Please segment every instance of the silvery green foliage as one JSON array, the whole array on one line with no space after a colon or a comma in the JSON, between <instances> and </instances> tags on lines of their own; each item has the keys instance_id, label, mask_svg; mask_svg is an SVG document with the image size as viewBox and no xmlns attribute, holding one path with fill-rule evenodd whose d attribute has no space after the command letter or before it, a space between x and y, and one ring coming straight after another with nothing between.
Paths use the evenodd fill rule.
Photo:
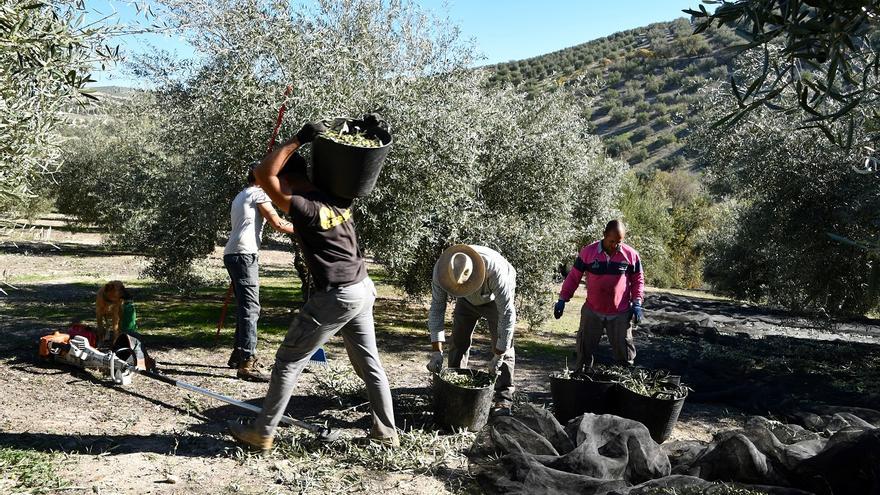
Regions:
<instances>
[{"instance_id":1,"label":"silvery green foliage","mask_svg":"<svg viewBox=\"0 0 880 495\"><path fill-rule=\"evenodd\" d=\"M693 16L697 34L713 24L733 26L749 41L738 46L739 55L766 57L747 78L734 74L731 94L736 108L720 118L719 122L734 122L750 111L762 108L800 117L802 126L820 131L834 144L847 148L851 147L858 128L868 119L875 125L880 117L877 104L880 99L880 31L880 0L863 0L852 2L791 2L787 0L706 0L703 4L711 4L712 13L702 4L699 10L684 10ZM878 137L875 129L871 137L875 144ZM864 127L857 133L865 137Z\"/></svg>"},{"instance_id":2,"label":"silvery green foliage","mask_svg":"<svg viewBox=\"0 0 880 495\"><path fill-rule=\"evenodd\" d=\"M716 219L716 208L708 194L703 189L700 176L680 170L672 173L656 171L640 176L630 172L624 180L619 205L628 230L626 242L638 250L641 256L647 284L658 287L698 288L702 286L703 250L707 234L713 230Z\"/></svg>"},{"instance_id":3,"label":"silvery green foliage","mask_svg":"<svg viewBox=\"0 0 880 495\"><path fill-rule=\"evenodd\" d=\"M87 23L80 17L86 9L81 2L62 0L27 1L23 0L0 0L0 217L9 217L22 213L36 193L33 186L40 176L54 172L59 164L60 141L56 129L66 108L83 103L86 95L82 92L94 63L112 59L116 54L102 44L114 28L108 23Z\"/></svg>"},{"instance_id":4,"label":"silvery green foliage","mask_svg":"<svg viewBox=\"0 0 880 495\"><path fill-rule=\"evenodd\" d=\"M171 281L186 273L192 260L208 253L227 228L229 202L242 186L247 163L262 156L280 103L289 106L280 138L289 138L304 121L379 110L393 128L395 143L374 193L356 203L359 232L364 248L386 268L391 281L413 295L424 294L429 285L432 265L443 248L455 242L481 243L501 251L518 269L520 305L529 321L540 321L546 303L550 303L551 278L557 263L577 252L576 237L586 231L595 232L609 216L624 164L605 160L598 140L586 134L587 125L576 102L559 93L529 100L509 90L486 89L484 73L470 68L474 59L471 45L461 40L456 27L425 14L408 2L368 0L320 0L314 10L263 0L167 0L165 14L200 53L197 63L178 63L161 54L138 62L136 71L156 81L155 104L145 108L151 129L129 135L117 149L136 149L131 139L158 150L151 160L128 158L156 173L149 178L149 188L138 188L139 205L122 207L136 216L136 230L115 222L120 239L133 240L154 255L151 273ZM175 171L158 172L156 162ZM127 120L140 111L127 107ZM288 84L292 94L282 98Z\"/></svg>"},{"instance_id":5,"label":"silvery green foliage","mask_svg":"<svg viewBox=\"0 0 880 495\"><path fill-rule=\"evenodd\" d=\"M868 251L834 240L828 233L861 242L875 241L880 235L880 197L876 194L880 178L876 170L863 173L864 156L856 149L842 149L828 142L819 130L797 130L799 115L786 115L768 110L756 110L746 115L734 128L697 133L688 143L706 168L710 185L718 197L728 200L726 220L720 222L707 254L705 276L716 288L740 298L773 303L796 309L815 310L832 314L860 314L877 308L880 267L877 257ZM707 119L715 118L730 104L723 92L710 94L719 109ZM855 128L856 140L864 136L863 128Z\"/></svg>"}]
</instances>

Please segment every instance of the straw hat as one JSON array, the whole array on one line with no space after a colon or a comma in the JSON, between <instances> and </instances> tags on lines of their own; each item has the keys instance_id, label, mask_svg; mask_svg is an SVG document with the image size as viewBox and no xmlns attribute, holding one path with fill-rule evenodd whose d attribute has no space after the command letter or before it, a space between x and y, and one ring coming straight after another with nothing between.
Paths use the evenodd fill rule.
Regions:
<instances>
[{"instance_id":1,"label":"straw hat","mask_svg":"<svg viewBox=\"0 0 880 495\"><path fill-rule=\"evenodd\" d=\"M434 269L437 276L439 285L444 288L447 292L455 297L463 297L477 292L483 284L486 276L486 269L484 260L472 247L459 243L448 248L443 252L435 265Z\"/></svg>"}]
</instances>

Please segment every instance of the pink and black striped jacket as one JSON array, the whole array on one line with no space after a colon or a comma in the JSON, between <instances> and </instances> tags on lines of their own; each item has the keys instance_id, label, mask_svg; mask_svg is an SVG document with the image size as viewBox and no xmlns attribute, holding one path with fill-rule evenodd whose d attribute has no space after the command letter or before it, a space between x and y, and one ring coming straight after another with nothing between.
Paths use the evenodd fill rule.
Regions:
<instances>
[{"instance_id":1,"label":"pink and black striped jacket","mask_svg":"<svg viewBox=\"0 0 880 495\"><path fill-rule=\"evenodd\" d=\"M603 251L601 239L582 248L564 282L559 297L567 303L574 294L585 271L587 293L586 306L594 312L607 315L621 313L629 310L631 301L642 300L644 293L644 281L642 264L638 251L622 242L617 251L610 256Z\"/></svg>"}]
</instances>

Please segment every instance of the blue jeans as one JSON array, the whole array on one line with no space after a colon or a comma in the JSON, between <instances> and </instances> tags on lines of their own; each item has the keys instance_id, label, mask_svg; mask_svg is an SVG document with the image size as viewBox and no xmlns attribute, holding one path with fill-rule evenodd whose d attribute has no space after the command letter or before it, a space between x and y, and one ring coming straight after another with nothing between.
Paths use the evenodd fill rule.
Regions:
<instances>
[{"instance_id":1,"label":"blue jeans","mask_svg":"<svg viewBox=\"0 0 880 495\"><path fill-rule=\"evenodd\" d=\"M256 351L257 337L257 324L260 312L259 293L258 258L256 254L228 254L223 257L224 264L231 279L236 302L236 327L234 345L240 360L242 362L254 356Z\"/></svg>"}]
</instances>

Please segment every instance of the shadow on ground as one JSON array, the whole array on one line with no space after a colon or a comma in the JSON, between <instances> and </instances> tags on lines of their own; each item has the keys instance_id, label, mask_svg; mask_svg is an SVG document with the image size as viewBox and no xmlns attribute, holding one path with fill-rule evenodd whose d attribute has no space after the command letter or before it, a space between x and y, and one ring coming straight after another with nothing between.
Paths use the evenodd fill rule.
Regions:
<instances>
[{"instance_id":1,"label":"shadow on ground","mask_svg":"<svg viewBox=\"0 0 880 495\"><path fill-rule=\"evenodd\" d=\"M159 434L139 435L128 434L112 435L69 435L61 433L14 433L0 432L0 446L48 452L56 452L60 451L71 454L100 455L115 455L135 453L151 453L192 457L210 457L223 453L232 443L209 437Z\"/></svg>"},{"instance_id":2,"label":"shadow on ground","mask_svg":"<svg viewBox=\"0 0 880 495\"><path fill-rule=\"evenodd\" d=\"M640 345L637 361L640 366L669 369L693 389L688 401L728 405L759 414L782 413L798 407L801 402L864 407L875 409L880 405L880 345L854 342L813 340L773 335L759 339L719 334L714 328L691 325L664 325L645 327L636 337Z\"/></svg>"},{"instance_id":3,"label":"shadow on ground","mask_svg":"<svg viewBox=\"0 0 880 495\"><path fill-rule=\"evenodd\" d=\"M693 322L645 325L636 332L639 366L665 368L680 376L694 389L688 401L728 405L759 414L783 412L803 401L872 408L880 408L880 345L863 343L813 340L781 336L756 337L725 335ZM24 356L34 356L37 339L49 329L63 328L74 320L92 321L96 285L90 283L26 284L3 299L3 313L0 317L5 339L0 343L0 358L14 365ZM216 348L214 332L225 292L224 287L204 287L184 296L159 286L135 288L140 326L148 349ZM423 351L429 354L424 309L398 299L378 299L375 310L377 334L382 352L395 355ZM525 368L549 372L559 369L567 356L572 364L574 337L537 338L525 334L517 343L518 363ZM262 302L266 309L259 328L264 335L283 336L301 295L295 285L274 282L262 288ZM683 312L694 310L722 315L755 317L759 309L724 302L663 295L654 297L654 305L665 304L665 310ZM306 396L296 396L291 402L291 414L306 417L319 415L328 405ZM218 376L220 372L187 363L165 363L168 373L181 377ZM480 360L488 358L488 339L485 330L476 330L472 356ZM606 341L602 343L596 361L610 363L612 358ZM230 311L221 345L225 346L234 326L234 311ZM786 314L770 311L773 317L784 318ZM221 418L234 417L218 409Z\"/></svg>"},{"instance_id":4,"label":"shadow on ground","mask_svg":"<svg viewBox=\"0 0 880 495\"><path fill-rule=\"evenodd\" d=\"M143 254L114 248L104 245L96 245L73 242L18 241L10 242L9 241L0 243L0 254L34 254L64 257L76 257L80 256L99 257L130 256L143 256Z\"/></svg>"},{"instance_id":5,"label":"shadow on ground","mask_svg":"<svg viewBox=\"0 0 880 495\"><path fill-rule=\"evenodd\" d=\"M138 324L147 346L154 349L211 348L216 347L215 336L225 297L225 288L212 286L200 288L188 294L179 294L167 286L132 287L138 315ZM25 341L30 345L50 331L63 329L73 322L83 322L90 325L95 325L95 299L99 284L80 282L51 284L21 284L1 300L3 310L0 316L0 325L7 339L0 343L0 355L10 347L16 347ZM283 335L292 317L292 312L300 307L298 288L283 286L265 286L261 288L261 301L265 308L260 321L260 332L271 335ZM233 298L228 307L220 342L225 345L235 328L235 303Z\"/></svg>"}]
</instances>

